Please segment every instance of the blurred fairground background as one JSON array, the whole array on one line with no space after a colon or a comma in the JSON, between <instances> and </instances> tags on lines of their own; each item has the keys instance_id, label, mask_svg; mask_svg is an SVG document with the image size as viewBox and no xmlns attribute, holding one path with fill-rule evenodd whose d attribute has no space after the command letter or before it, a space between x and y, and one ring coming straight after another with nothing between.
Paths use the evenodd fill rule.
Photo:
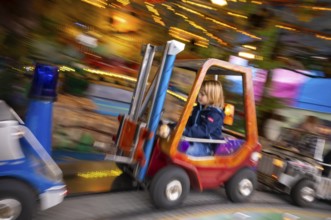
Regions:
<instances>
[{"instance_id":1,"label":"blurred fairground background","mask_svg":"<svg viewBox=\"0 0 331 220\"><path fill-rule=\"evenodd\" d=\"M149 43L155 45L164 45L166 41L173 39L186 43L185 49L176 59L190 59L217 58L252 68L260 140L275 140L282 126L295 127L308 116L315 116L320 119L318 133L329 137L331 132L331 98L329 94L331 83L331 2L327 0L234 0L220 1L198 0L27 0L0 0L0 98L6 101L24 120L28 99L28 94L36 63L43 63L58 66L60 74L57 100L54 105L53 122L53 156L59 163L77 159L96 159L99 152L107 152L118 127L116 116L127 112L142 58L142 47ZM175 121L185 102L183 98L187 93L190 80L183 77L181 72L175 69L167 98L167 117ZM236 80L232 79L231 84L236 92ZM331 148L328 143L325 152Z\"/></svg>"}]
</instances>

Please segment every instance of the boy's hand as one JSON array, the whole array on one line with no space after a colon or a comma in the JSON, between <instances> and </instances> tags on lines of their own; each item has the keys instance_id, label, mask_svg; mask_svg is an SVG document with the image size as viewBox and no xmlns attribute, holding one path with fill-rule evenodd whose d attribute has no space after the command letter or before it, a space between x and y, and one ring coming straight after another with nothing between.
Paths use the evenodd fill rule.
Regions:
<instances>
[{"instance_id":1,"label":"boy's hand","mask_svg":"<svg viewBox=\"0 0 331 220\"><path fill-rule=\"evenodd\" d=\"M160 137L164 138L168 138L170 134L171 130L169 126L167 124L163 124L159 126L158 131L159 132L157 132Z\"/></svg>"}]
</instances>

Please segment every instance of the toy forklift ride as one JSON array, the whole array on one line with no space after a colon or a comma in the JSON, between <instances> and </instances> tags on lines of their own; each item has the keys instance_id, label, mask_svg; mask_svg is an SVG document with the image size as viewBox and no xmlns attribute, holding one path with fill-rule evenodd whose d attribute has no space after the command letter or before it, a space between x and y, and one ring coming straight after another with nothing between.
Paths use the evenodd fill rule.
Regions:
<instances>
[{"instance_id":1,"label":"toy forklift ride","mask_svg":"<svg viewBox=\"0 0 331 220\"><path fill-rule=\"evenodd\" d=\"M31 220L38 209L44 210L57 205L62 202L67 192L65 184L63 183L62 172L60 169L30 130L25 126L23 121L18 116L15 111L8 106L4 101L0 100L0 133L1 143L0 166L0 219Z\"/></svg>"},{"instance_id":2,"label":"toy forklift ride","mask_svg":"<svg viewBox=\"0 0 331 220\"><path fill-rule=\"evenodd\" d=\"M329 199L331 198L331 180L327 177L322 177L323 166L330 166L327 164L322 164L322 156L326 140L323 136L296 129L283 127L277 140L270 145L272 146L262 150L262 157L258 165L258 181L273 190L282 192L290 195L295 204L302 207L308 207L312 205L316 198Z\"/></svg>"},{"instance_id":3,"label":"toy forklift ride","mask_svg":"<svg viewBox=\"0 0 331 220\"><path fill-rule=\"evenodd\" d=\"M184 61L175 63L175 55L184 49L184 45L176 41L169 41L164 50L161 65L158 72L155 76L148 89L146 89L148 74L151 68L154 55L160 48L147 44L136 87L133 96L129 114L119 117L120 124L116 139L117 155L108 155L106 159L116 161L120 168L128 172L145 188L149 189L154 204L159 208L172 208L177 206L185 199L191 188L202 190L225 186L227 197L234 202L245 202L251 197L256 185L257 179L255 172L261 148L258 138L251 69L215 59ZM224 124L230 124L233 119L243 124L243 130L239 132L232 131L226 125L223 129L224 140L196 139L181 136L197 98L201 85L205 78L213 78L219 80L226 80L231 76L240 82L241 102L238 95L233 97L235 102L241 106L240 119L233 118L233 107L225 110L227 116ZM185 76L186 79L190 79L194 82L188 93L187 100L174 130L168 138L157 137L156 133L163 111L168 87L174 65L178 68L194 71L192 76ZM212 143L218 146L213 156L195 157L187 155L180 147L183 143L195 141ZM225 100L230 104L227 97L232 95L225 93Z\"/></svg>"}]
</instances>

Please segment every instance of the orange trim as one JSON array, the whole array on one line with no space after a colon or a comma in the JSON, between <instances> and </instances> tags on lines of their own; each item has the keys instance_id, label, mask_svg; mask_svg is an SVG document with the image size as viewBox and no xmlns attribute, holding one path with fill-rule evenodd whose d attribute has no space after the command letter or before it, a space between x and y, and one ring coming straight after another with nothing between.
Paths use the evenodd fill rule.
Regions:
<instances>
[{"instance_id":1,"label":"orange trim","mask_svg":"<svg viewBox=\"0 0 331 220\"><path fill-rule=\"evenodd\" d=\"M237 169L244 166L252 165L250 158L251 153L254 151L259 151L260 149L258 141L257 125L253 87L251 69L249 68L236 65L223 61L215 59L208 59L202 66L198 72L182 114L179 120L179 123L169 139L167 140L161 138L160 145L163 152L168 155L173 160L180 161L184 164L189 164L195 167L207 167L223 169ZM210 159L204 160L200 159L196 160L185 155L177 151L177 148L196 99L202 83L209 68L214 66L219 67L238 72L243 76L243 84L245 97L244 98L246 129L246 138L244 145L234 154L227 156L216 156ZM194 174L198 176L198 173Z\"/></svg>"}]
</instances>

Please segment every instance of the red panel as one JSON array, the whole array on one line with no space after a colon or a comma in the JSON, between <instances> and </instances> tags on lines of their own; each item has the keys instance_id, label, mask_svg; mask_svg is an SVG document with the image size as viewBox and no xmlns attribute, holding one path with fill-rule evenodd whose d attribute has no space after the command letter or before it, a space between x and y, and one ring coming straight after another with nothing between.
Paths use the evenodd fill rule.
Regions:
<instances>
[{"instance_id":1,"label":"red panel","mask_svg":"<svg viewBox=\"0 0 331 220\"><path fill-rule=\"evenodd\" d=\"M167 165L169 160L168 156L160 151L160 149L158 141L155 144L151 157L147 172L147 176L152 177L161 169Z\"/></svg>"},{"instance_id":2,"label":"red panel","mask_svg":"<svg viewBox=\"0 0 331 220\"><path fill-rule=\"evenodd\" d=\"M119 139L119 147L125 152L130 152L132 148L132 144L133 144L137 126L136 122L131 121L127 119L124 119L122 131L122 133L120 137L118 137Z\"/></svg>"}]
</instances>

